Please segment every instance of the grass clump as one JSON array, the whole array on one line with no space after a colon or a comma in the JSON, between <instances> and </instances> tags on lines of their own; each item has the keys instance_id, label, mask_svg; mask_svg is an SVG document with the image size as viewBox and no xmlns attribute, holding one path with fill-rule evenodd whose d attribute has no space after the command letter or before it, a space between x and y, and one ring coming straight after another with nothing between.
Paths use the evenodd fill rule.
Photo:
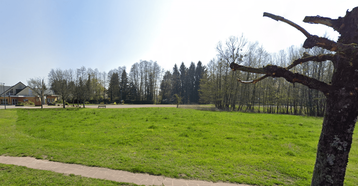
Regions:
<instances>
[{"instance_id":1,"label":"grass clump","mask_svg":"<svg viewBox=\"0 0 358 186\"><path fill-rule=\"evenodd\" d=\"M162 175L175 178L194 179L242 183L260 185L309 185L315 160L316 150L322 123L322 118L318 118L286 115L279 115L227 112L217 112L170 108L133 108L131 109L54 109L32 110L28 109L0 111L0 144L0 154L5 154L13 156L29 156L67 163L72 163L138 172L143 172L155 175ZM346 185L354 185L358 180L358 165L357 140L355 136L352 148L346 178Z\"/></svg>"}]
</instances>

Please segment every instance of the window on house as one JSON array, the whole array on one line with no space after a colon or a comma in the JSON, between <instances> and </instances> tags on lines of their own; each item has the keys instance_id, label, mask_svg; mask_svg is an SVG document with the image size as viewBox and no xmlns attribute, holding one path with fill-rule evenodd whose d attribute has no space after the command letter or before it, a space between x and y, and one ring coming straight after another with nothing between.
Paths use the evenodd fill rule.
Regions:
<instances>
[{"instance_id":1,"label":"window on house","mask_svg":"<svg viewBox=\"0 0 358 186\"><path fill-rule=\"evenodd\" d=\"M53 103L55 101L53 100L55 99L51 98L46 99L48 100L48 103Z\"/></svg>"},{"instance_id":2,"label":"window on house","mask_svg":"<svg viewBox=\"0 0 358 186\"><path fill-rule=\"evenodd\" d=\"M2 105L6 103L7 105L7 99L1 99L1 103Z\"/></svg>"}]
</instances>

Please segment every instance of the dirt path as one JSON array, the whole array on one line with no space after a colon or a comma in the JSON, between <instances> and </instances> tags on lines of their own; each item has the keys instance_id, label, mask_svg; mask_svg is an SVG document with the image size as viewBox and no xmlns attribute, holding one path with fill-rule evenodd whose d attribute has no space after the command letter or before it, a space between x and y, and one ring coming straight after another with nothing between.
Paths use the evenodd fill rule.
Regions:
<instances>
[{"instance_id":1,"label":"dirt path","mask_svg":"<svg viewBox=\"0 0 358 186\"><path fill-rule=\"evenodd\" d=\"M177 186L248 186L250 185L240 184L225 183L221 182L216 183L205 181L193 180L189 180L169 178L161 176L155 176L147 174L133 173L125 171L108 169L109 168L91 167L74 164L69 164L44 160L40 160L30 157L20 157L0 156L0 163L5 164L10 164L14 165L23 166L34 169L46 170L55 172L59 173L79 175L85 177L103 179L119 182L135 183L141 185L154 185Z\"/></svg>"}]
</instances>

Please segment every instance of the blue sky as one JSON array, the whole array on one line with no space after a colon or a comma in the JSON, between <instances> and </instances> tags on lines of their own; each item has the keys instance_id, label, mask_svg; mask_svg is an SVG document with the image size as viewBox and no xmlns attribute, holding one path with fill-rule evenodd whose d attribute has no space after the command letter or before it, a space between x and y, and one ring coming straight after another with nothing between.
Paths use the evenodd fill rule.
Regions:
<instances>
[{"instance_id":1,"label":"blue sky","mask_svg":"<svg viewBox=\"0 0 358 186\"><path fill-rule=\"evenodd\" d=\"M347 1L342 0L338 5L337 1L282 1L278 0L266 1L214 0L183 0L179 1L163 0L52 0L0 0L0 82L8 85L12 85L20 81L26 84L28 79L37 77L46 78L51 69L76 69L82 67L97 69L101 72L110 70L122 66L126 66L128 71L133 63L143 60L150 60L157 61L160 66L166 70L171 70L174 65L183 62L189 67L191 61L196 63L200 60L205 65L217 54L215 47L219 41L224 41L231 36L239 36L243 33L251 42L258 41L268 52L277 52L290 46L302 44L305 38L301 33L286 24L262 17L264 11L283 16L299 24L305 28L312 34L322 35L327 32L330 37L337 39L337 34L331 29L321 25L312 25L301 22L305 15L319 15L334 18L345 15L346 10L356 6L356 1L352 0Z\"/></svg>"}]
</instances>

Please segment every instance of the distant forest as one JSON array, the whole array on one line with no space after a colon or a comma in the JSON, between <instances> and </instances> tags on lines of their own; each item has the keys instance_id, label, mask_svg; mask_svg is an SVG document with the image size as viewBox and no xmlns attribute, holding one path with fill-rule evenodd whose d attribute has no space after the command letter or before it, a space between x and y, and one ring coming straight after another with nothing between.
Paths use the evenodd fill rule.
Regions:
<instances>
[{"instance_id":1,"label":"distant forest","mask_svg":"<svg viewBox=\"0 0 358 186\"><path fill-rule=\"evenodd\" d=\"M59 95L70 103L80 103L84 102L97 103L110 103L123 101L127 103L175 103L175 94L180 95L182 104L212 104L220 110L295 114L304 114L312 116L323 116L325 107L325 96L316 90L310 89L297 83L293 85L282 78L267 78L254 84L239 83L238 78L243 82L259 78L258 74L253 74L237 71L232 71L228 66L232 62L252 67L260 67L270 64L286 67L290 65L292 61L308 54L317 55L331 52L317 47L309 50L294 46L273 54L266 52L264 48L257 43L248 42L243 36L240 37L230 37L225 43L219 42L217 46L217 54L205 67L200 60L196 65L192 61L188 68L183 62L179 67L175 63L172 71L164 71L156 62L144 60L133 64L128 73L125 66L105 72L100 72L96 69L86 68L62 70L58 69L52 69L48 76L50 87ZM295 67L291 70L328 83L333 73L333 64L327 61L319 63L308 62Z\"/></svg>"}]
</instances>

